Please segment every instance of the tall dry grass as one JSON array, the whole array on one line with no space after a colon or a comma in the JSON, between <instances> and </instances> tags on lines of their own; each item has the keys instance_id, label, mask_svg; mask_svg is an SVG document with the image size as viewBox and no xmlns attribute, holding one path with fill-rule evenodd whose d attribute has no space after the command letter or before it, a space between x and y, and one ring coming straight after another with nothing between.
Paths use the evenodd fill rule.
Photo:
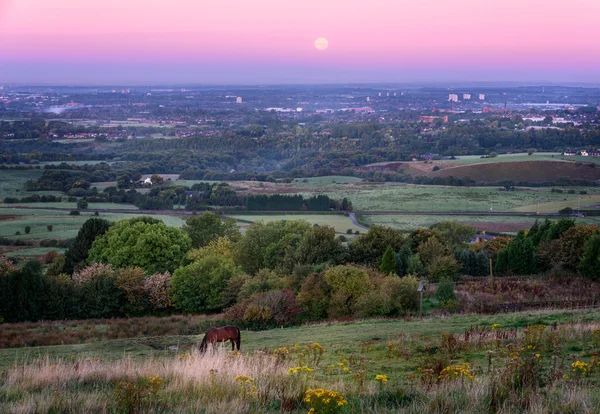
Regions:
<instances>
[{"instance_id":1,"label":"tall dry grass","mask_svg":"<svg viewBox=\"0 0 600 414\"><path fill-rule=\"evenodd\" d=\"M141 362L126 358L112 362L105 362L97 358L52 360L47 358L23 365L15 365L1 375L3 382L0 388L0 412L14 413L63 412L113 412L126 411L122 403L114 397L119 384L135 384L138 379L158 377L164 380L164 386L143 405L143 412L244 412L260 409L274 401L285 402L292 409L299 404L304 391L299 383L290 380L287 370L290 366L269 355L256 353L251 356L245 356L236 352L212 351L202 355L195 352L182 354L172 359L151 358ZM239 375L249 379L242 384L236 379Z\"/></svg>"}]
</instances>

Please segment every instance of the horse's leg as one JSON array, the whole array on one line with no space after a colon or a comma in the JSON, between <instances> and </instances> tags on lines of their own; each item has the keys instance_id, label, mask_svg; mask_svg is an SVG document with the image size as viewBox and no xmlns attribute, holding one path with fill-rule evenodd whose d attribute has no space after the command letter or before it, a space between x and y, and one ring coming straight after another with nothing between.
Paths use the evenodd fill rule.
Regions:
<instances>
[{"instance_id":1,"label":"horse's leg","mask_svg":"<svg viewBox=\"0 0 600 414\"><path fill-rule=\"evenodd\" d=\"M235 342L233 338L230 339L230 340L232 348L232 351L235 351Z\"/></svg>"}]
</instances>

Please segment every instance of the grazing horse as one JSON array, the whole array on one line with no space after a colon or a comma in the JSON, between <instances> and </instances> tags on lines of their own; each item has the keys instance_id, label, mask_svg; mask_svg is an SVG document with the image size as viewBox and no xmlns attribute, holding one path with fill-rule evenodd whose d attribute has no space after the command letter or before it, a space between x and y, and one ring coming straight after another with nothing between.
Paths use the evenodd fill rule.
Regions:
<instances>
[{"instance_id":1,"label":"grazing horse","mask_svg":"<svg viewBox=\"0 0 600 414\"><path fill-rule=\"evenodd\" d=\"M234 326L225 326L211 329L206 333L199 347L199 352L204 353L207 349L208 344L212 344L214 349L216 343L221 342L231 341L232 347L232 351L236 349L236 346L238 351L240 350L241 338L240 330Z\"/></svg>"}]
</instances>

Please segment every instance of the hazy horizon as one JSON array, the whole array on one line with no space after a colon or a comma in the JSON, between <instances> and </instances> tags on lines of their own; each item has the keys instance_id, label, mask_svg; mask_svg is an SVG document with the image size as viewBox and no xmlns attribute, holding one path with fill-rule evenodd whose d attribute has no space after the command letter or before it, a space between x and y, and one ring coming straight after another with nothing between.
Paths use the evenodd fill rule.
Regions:
<instances>
[{"instance_id":1,"label":"hazy horizon","mask_svg":"<svg viewBox=\"0 0 600 414\"><path fill-rule=\"evenodd\" d=\"M373 0L369 2L354 0L309 0L295 4L273 0L202 2L173 0L167 4L158 0L53 0L0 0L0 83L65 85L226 84L419 83L470 82L600 83L600 3L596 0L572 0L568 7L556 0L452 0L423 0L419 2L404 0ZM328 50L317 50L313 42L321 36L329 40Z\"/></svg>"}]
</instances>

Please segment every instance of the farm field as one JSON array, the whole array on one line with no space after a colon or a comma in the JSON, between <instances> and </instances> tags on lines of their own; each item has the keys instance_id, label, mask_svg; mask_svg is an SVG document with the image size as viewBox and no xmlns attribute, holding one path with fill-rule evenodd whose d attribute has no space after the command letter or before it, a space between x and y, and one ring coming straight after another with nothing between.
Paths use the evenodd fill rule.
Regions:
<instances>
[{"instance_id":1,"label":"farm field","mask_svg":"<svg viewBox=\"0 0 600 414\"><path fill-rule=\"evenodd\" d=\"M298 186L304 186L307 184L314 184L318 185L331 184L341 184L361 182L365 180L357 177L345 176L323 176L321 177L316 177L300 178L294 179L293 184L301 184Z\"/></svg>"},{"instance_id":2,"label":"farm field","mask_svg":"<svg viewBox=\"0 0 600 414\"><path fill-rule=\"evenodd\" d=\"M3 255L10 258L15 257L36 257L41 256L53 250L62 255L66 250L65 248L53 247L38 247L36 248L29 248L21 249L3 253Z\"/></svg>"},{"instance_id":3,"label":"farm field","mask_svg":"<svg viewBox=\"0 0 600 414\"><path fill-rule=\"evenodd\" d=\"M364 228L354 225L349 217L339 214L279 214L275 213L273 214L264 214L260 215L246 214L239 214L228 216L236 220L241 220L243 226L243 222L253 222L262 221L266 223L279 220L305 220L311 224L326 225L333 226L337 233L343 233L345 234L348 229L352 229L353 233L357 231L362 232L365 230Z\"/></svg>"},{"instance_id":4,"label":"farm field","mask_svg":"<svg viewBox=\"0 0 600 414\"><path fill-rule=\"evenodd\" d=\"M36 194L32 192L25 192L24 187L25 183L30 180L37 180L42 175L43 170L7 170L0 170L0 201L7 197L22 197ZM61 195L60 192L49 191L51 192L37 192L37 194L57 195Z\"/></svg>"},{"instance_id":5,"label":"farm field","mask_svg":"<svg viewBox=\"0 0 600 414\"><path fill-rule=\"evenodd\" d=\"M51 238L60 239L66 239L75 237L79 229L88 218L94 217L94 213L84 212L77 216L71 216L68 211L41 210L23 209L0 209L0 214L10 214L11 218L7 220L0 220L0 237L8 237L16 239L38 240ZM185 221L179 217L171 215L153 215L151 216L161 220L170 226L181 227ZM101 213L99 217L112 221L127 219L143 215L141 214L117 213ZM24 234L24 227L28 225L32 228L30 234ZM47 230L47 225L52 225L53 229L51 232ZM14 235L18 230L22 235Z\"/></svg>"},{"instance_id":6,"label":"farm field","mask_svg":"<svg viewBox=\"0 0 600 414\"><path fill-rule=\"evenodd\" d=\"M369 226L378 225L382 225L405 231L410 231L419 227L427 228L443 221L450 221L454 220L464 224L470 225L479 231L496 232L513 234L521 230L528 229L535 223L536 219L542 221L545 217L493 216L460 216L438 215L363 215L359 217L360 222ZM574 218L577 224L600 224L600 220L596 220L593 218Z\"/></svg>"},{"instance_id":7,"label":"farm field","mask_svg":"<svg viewBox=\"0 0 600 414\"><path fill-rule=\"evenodd\" d=\"M11 208L7 206L24 207L32 207L45 209L54 208L69 208L75 210L77 209L77 202L72 202L63 201L61 202L48 202L26 203L3 204L2 207ZM105 203L88 203L88 210L101 210L115 209L134 210L139 209L133 205L129 204Z\"/></svg>"},{"instance_id":8,"label":"farm field","mask_svg":"<svg viewBox=\"0 0 600 414\"><path fill-rule=\"evenodd\" d=\"M361 184L330 188L323 192L334 198L340 198L347 197L352 203L355 211L405 211L476 212L489 211L491 207L495 211L515 211L519 208L534 208L526 211L536 211L538 199L541 203L568 201L575 209L580 194L553 193L549 187L533 188L519 188L519 191L500 191L498 187L458 187L432 186L405 184ZM600 194L599 190L595 188L584 188L588 193L589 202L593 203ZM585 205L584 198L582 194L581 206ZM581 188L572 188L578 193Z\"/></svg>"},{"instance_id":9,"label":"farm field","mask_svg":"<svg viewBox=\"0 0 600 414\"><path fill-rule=\"evenodd\" d=\"M38 409L60 406L63 397L91 410L123 403L118 392L120 380L143 385L142 378L161 378L159 389L140 403L149 411L158 406L185 409L191 401L200 401L207 411L248 412L279 412L286 398L290 412L306 412L311 405L311 400L302 402L305 390L321 387L339 392L344 398L344 408L350 412L489 412L492 371L498 379L513 372L512 360L542 384L523 394L523 388L510 388L511 382L502 382L507 388L496 398L505 412L544 412L551 406L561 412L574 405L588 407L567 412L595 412L600 405L600 397L595 389L598 382L598 371L585 372L577 367L588 367L600 345L594 337L600 326L598 309L575 311L542 311L482 316L456 316L406 320L373 320L339 323L327 323L258 332L242 331L242 355L221 352L199 355L191 348L199 342L203 335L148 337L91 342L87 344L7 349L0 350L0 366L6 379L0 386L0 407L9 412L33 403ZM295 397L271 389L273 379L295 390ZM240 377L255 388L257 399L250 398L239 382ZM306 367L298 373L288 370L295 367ZM218 393L209 384L218 382ZM116 397L106 400L108 392Z\"/></svg>"}]
</instances>

